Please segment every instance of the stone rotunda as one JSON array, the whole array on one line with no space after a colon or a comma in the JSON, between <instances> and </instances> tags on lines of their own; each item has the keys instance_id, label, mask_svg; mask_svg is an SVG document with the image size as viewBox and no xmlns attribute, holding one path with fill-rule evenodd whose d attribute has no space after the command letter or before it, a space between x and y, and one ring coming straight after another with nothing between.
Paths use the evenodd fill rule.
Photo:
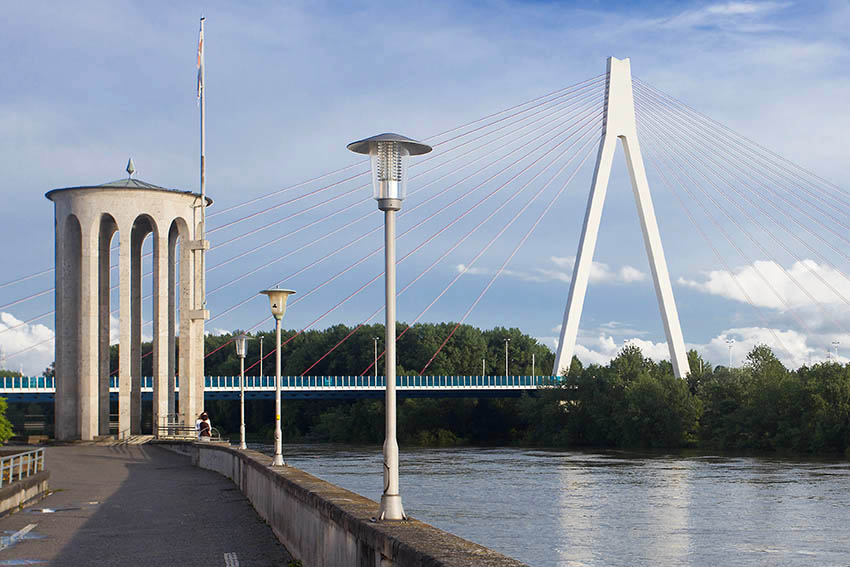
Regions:
<instances>
[{"instance_id":1,"label":"stone rotunda","mask_svg":"<svg viewBox=\"0 0 850 567\"><path fill-rule=\"evenodd\" d=\"M118 439L142 433L142 245L147 235L152 233L152 329L145 332L152 334L153 402L153 433L157 433L158 425L175 421L175 410L179 405L179 421L192 426L203 408L204 374L204 321L209 317L202 300L204 296L201 252L210 246L195 236L201 233L201 194L161 187L132 178L132 163L127 166L131 177L106 184L55 189L45 194L55 204L55 370L56 374L55 437L62 440L90 440L110 433L110 377L117 370L110 367L110 313L117 313L120 329L118 375ZM118 255L117 277L110 267L110 253L115 232ZM117 305L112 305L110 289L119 289ZM175 376L180 390L175 400Z\"/></svg>"}]
</instances>

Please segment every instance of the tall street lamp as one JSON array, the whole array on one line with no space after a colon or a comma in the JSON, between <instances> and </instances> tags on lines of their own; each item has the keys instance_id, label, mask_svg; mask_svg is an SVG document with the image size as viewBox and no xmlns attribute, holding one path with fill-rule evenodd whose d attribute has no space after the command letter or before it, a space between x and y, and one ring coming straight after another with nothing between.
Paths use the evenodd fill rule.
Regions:
<instances>
[{"instance_id":1,"label":"tall street lamp","mask_svg":"<svg viewBox=\"0 0 850 567\"><path fill-rule=\"evenodd\" d=\"M244 395L244 383L245 379L244 368L244 361L246 356L247 342L250 338L243 333L235 338L236 351L240 361L240 449L247 449L246 440L245 418Z\"/></svg>"},{"instance_id":2,"label":"tall street lamp","mask_svg":"<svg viewBox=\"0 0 850 567\"><path fill-rule=\"evenodd\" d=\"M508 360L508 345L511 339L510 338L506 338L504 339L505 343L505 375L507 378L509 369Z\"/></svg>"},{"instance_id":3,"label":"tall street lamp","mask_svg":"<svg viewBox=\"0 0 850 567\"><path fill-rule=\"evenodd\" d=\"M399 491L398 446L396 435L396 295L395 213L400 210L402 201L406 197L407 164L409 156L429 153L432 147L397 134L386 133L348 144L347 148L356 153L371 155L373 197L378 201L378 208L385 213L385 344L386 436L383 448L384 466L384 490L381 500L379 520L401 520L406 518Z\"/></svg>"},{"instance_id":4,"label":"tall street lamp","mask_svg":"<svg viewBox=\"0 0 850 567\"><path fill-rule=\"evenodd\" d=\"M378 342L379 338L374 336L374 369L375 383L377 386L377 381L378 371L377 367L378 361Z\"/></svg>"},{"instance_id":5,"label":"tall street lamp","mask_svg":"<svg viewBox=\"0 0 850 567\"><path fill-rule=\"evenodd\" d=\"M272 466L285 466L282 453L281 410L281 320L285 313L288 296L297 293L292 290L275 288L261 291L260 293L268 296L272 313L275 319L276 329L276 354L275 358L276 364L275 399L275 451Z\"/></svg>"}]
</instances>

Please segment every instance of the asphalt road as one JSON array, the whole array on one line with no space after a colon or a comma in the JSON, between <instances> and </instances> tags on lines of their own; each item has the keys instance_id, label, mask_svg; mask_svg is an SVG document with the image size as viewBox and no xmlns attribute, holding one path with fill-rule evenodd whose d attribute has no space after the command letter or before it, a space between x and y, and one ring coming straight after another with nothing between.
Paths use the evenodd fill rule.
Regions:
<instances>
[{"instance_id":1,"label":"asphalt road","mask_svg":"<svg viewBox=\"0 0 850 567\"><path fill-rule=\"evenodd\" d=\"M76 567L99 566L145 566L260 567L286 565L291 557L232 482L216 473L191 466L188 458L152 445L118 446L77 445L49 447L46 454L46 465L51 474L49 483L52 494L34 505L0 520L0 565L46 565ZM9 536L31 524L37 524L19 540L9 543Z\"/></svg>"}]
</instances>

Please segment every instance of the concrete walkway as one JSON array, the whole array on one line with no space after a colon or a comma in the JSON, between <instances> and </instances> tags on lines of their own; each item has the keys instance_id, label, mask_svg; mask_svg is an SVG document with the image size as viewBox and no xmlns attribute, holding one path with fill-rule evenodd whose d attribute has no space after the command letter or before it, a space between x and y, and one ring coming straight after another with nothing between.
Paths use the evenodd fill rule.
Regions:
<instances>
[{"instance_id":1,"label":"concrete walkway","mask_svg":"<svg viewBox=\"0 0 850 567\"><path fill-rule=\"evenodd\" d=\"M0 531L7 536L32 524L37 524L21 540L0 550L0 565L111 566L157 566L246 567L285 566L291 557L231 481L213 472L191 466L188 458L151 445L117 446L76 445L47 448L46 464L50 474L50 489L56 492L31 507L0 520Z\"/></svg>"}]
</instances>

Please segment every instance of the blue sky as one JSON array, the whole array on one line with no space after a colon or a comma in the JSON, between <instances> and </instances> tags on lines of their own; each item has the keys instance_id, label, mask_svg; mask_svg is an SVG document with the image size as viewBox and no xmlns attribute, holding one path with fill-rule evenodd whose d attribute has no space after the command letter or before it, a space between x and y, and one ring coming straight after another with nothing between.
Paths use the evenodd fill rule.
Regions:
<instances>
[{"instance_id":1,"label":"blue sky","mask_svg":"<svg viewBox=\"0 0 850 567\"><path fill-rule=\"evenodd\" d=\"M347 142L387 130L422 138L603 73L607 56L630 57L637 77L837 184L846 186L850 88L848 38L850 7L844 2L497 2L402 3L392 7L328 2L249 3L86 2L71 4L8 3L0 30L0 199L2 282L52 266L53 257L52 204L42 196L51 188L101 183L122 177L127 158L133 156L140 179L168 187L198 190L198 115L194 90L198 16L206 15L208 193L217 201L211 212L359 161L344 148ZM604 362L630 339L654 357L666 357L663 332L622 156L617 156L595 260L602 264L587 296L577 354L586 361ZM517 326L553 347L564 308L589 182L589 171L582 172L466 321L480 327ZM665 190L652 187L687 344L701 349L714 364L726 363L726 337L736 338L733 356L738 363L754 342L770 341L771 332L726 285L711 251L696 238ZM456 320L467 308L531 222L518 221L423 319ZM778 353L791 365L823 358L832 340L842 340L842 329L810 315L808 331L800 328L781 308L766 302L770 325L792 352ZM482 230L399 300L399 318L410 322L491 234ZM209 301L213 314L300 268L342 241L333 239L216 293ZM381 268L378 256L287 312L287 326L302 327ZM286 283L299 290L308 290L381 241L378 233L346 253ZM50 336L53 323L49 318L0 333L0 344L7 355ZM357 323L381 304L379 283L318 324ZM267 314L261 298L209 324L209 331L251 327ZM50 296L2 310L0 331L52 309ZM36 373L53 358L45 345L8 361L6 366ZM53 285L51 275L0 289L0 305ZM283 223L210 258L210 264L301 225ZM211 287L274 257L266 252L210 274ZM337 227L343 216L267 250L280 255ZM399 285L403 285L438 252L399 266ZM254 219L258 228L296 209L288 208ZM369 211L370 190L342 202L367 201L359 211ZM729 262L746 278L747 263L730 255ZM845 304L834 308L840 323L850 322ZM376 209L362 227L380 225ZM754 296L762 295L758 282L752 282Z\"/></svg>"}]
</instances>

